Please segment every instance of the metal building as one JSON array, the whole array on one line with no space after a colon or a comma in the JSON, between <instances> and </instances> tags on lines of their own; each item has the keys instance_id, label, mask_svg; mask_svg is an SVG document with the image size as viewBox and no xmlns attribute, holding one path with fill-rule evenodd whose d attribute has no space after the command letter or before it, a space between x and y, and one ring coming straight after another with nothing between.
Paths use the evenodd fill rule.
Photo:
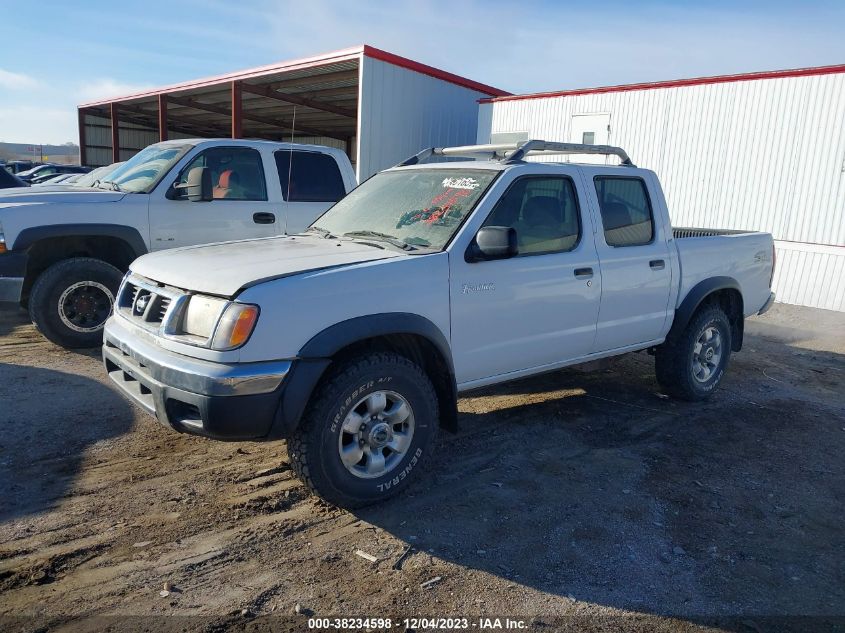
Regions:
<instances>
[{"instance_id":1,"label":"metal building","mask_svg":"<svg viewBox=\"0 0 845 633\"><path fill-rule=\"evenodd\" d=\"M95 166L125 160L149 144L170 138L205 137L259 138L321 144L344 149L355 166L360 181L428 146L474 143L479 98L506 95L510 93L365 45L344 50L205 79L200 79L127 96L82 104L78 108L81 163Z\"/></svg>"},{"instance_id":2,"label":"metal building","mask_svg":"<svg viewBox=\"0 0 845 633\"><path fill-rule=\"evenodd\" d=\"M619 145L627 150L636 165L652 169L661 177L674 225L714 228L760 230L774 234L777 260L774 288L781 302L845 311L845 65L833 66L481 99L477 143L538 137L547 140ZM591 157L577 157L572 160L589 161Z\"/></svg>"}]
</instances>

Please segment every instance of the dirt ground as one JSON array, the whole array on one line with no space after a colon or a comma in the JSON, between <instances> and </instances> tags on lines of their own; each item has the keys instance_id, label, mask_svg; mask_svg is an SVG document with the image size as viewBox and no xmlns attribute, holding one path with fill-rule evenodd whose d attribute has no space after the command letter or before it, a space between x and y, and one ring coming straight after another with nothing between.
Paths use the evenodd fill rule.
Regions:
<instances>
[{"instance_id":1,"label":"dirt ground","mask_svg":"<svg viewBox=\"0 0 845 633\"><path fill-rule=\"evenodd\" d=\"M43 341L18 313L0 318L0 630L308 630L308 617L392 617L394 630L432 628L403 618L469 616L469 629L482 628L481 616L517 619L533 630L845 630L845 314L778 305L767 316L748 320L745 349L734 357L721 389L704 405L661 398L648 354L628 354L610 369L592 373L569 369L462 397L459 435L442 434L430 470L407 494L383 506L349 514L308 496L289 468L283 443L219 443L170 432L124 401L107 383L97 354L63 351ZM412 552L394 570L394 563L409 546ZM373 563L354 553L357 549L378 558Z\"/></svg>"}]
</instances>

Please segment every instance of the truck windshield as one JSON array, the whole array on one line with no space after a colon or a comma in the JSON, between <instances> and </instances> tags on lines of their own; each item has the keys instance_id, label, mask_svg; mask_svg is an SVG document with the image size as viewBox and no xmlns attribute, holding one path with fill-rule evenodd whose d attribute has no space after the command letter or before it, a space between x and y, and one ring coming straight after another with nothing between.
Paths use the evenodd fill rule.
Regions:
<instances>
[{"instance_id":1,"label":"truck windshield","mask_svg":"<svg viewBox=\"0 0 845 633\"><path fill-rule=\"evenodd\" d=\"M147 193L151 191L179 159L194 146L191 145L155 144L144 149L110 173L102 180L95 182L96 187L109 188L132 193Z\"/></svg>"},{"instance_id":2,"label":"truck windshield","mask_svg":"<svg viewBox=\"0 0 845 633\"><path fill-rule=\"evenodd\" d=\"M384 241L410 249L414 248L442 250L470 213L499 172L491 170L455 169L415 169L383 172L366 181L330 209L311 226L315 231L336 236Z\"/></svg>"}]
</instances>

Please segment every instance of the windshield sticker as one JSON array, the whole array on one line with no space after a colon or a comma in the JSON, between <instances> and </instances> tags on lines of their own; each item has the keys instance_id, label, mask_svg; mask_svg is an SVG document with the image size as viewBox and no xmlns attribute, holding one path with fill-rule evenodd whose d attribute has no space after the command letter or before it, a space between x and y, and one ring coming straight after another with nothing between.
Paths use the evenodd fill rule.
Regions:
<instances>
[{"instance_id":1,"label":"windshield sticker","mask_svg":"<svg viewBox=\"0 0 845 633\"><path fill-rule=\"evenodd\" d=\"M447 188L473 190L478 188L479 184L476 179L469 177L456 178L448 177L442 181L442 185Z\"/></svg>"},{"instance_id":2,"label":"windshield sticker","mask_svg":"<svg viewBox=\"0 0 845 633\"><path fill-rule=\"evenodd\" d=\"M436 196L431 202L429 207L423 210L410 211L402 215L397 223L396 228L420 222L432 225L450 226L460 221L462 217L462 206L458 204L462 199L471 195L471 190L450 188ZM448 180L460 180L458 179L444 179Z\"/></svg>"}]
</instances>

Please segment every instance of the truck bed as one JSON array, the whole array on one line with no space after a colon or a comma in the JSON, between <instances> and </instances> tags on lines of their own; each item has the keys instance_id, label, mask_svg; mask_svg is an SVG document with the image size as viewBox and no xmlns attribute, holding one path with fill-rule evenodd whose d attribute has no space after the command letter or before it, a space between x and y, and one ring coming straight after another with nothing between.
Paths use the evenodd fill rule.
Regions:
<instances>
[{"instance_id":1,"label":"truck bed","mask_svg":"<svg viewBox=\"0 0 845 633\"><path fill-rule=\"evenodd\" d=\"M716 276L730 276L738 282L744 299L744 315L749 316L757 313L767 301L770 293L769 286L773 267L772 237L769 233L689 227L673 227L673 240L678 252L680 268L680 283L678 304L699 281Z\"/></svg>"}]
</instances>

